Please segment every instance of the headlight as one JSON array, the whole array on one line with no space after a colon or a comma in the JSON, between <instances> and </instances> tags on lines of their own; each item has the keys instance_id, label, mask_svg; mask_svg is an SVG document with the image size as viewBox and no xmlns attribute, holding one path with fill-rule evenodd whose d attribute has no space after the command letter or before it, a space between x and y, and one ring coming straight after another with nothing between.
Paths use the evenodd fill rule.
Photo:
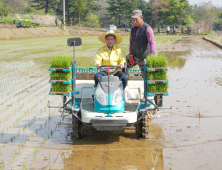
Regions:
<instances>
[{"instance_id":1,"label":"headlight","mask_svg":"<svg viewBox=\"0 0 222 170\"><path fill-rule=\"evenodd\" d=\"M120 88L118 88L114 93L112 103L113 106L118 104L122 101L123 97L123 90Z\"/></svg>"},{"instance_id":2,"label":"headlight","mask_svg":"<svg viewBox=\"0 0 222 170\"><path fill-rule=\"evenodd\" d=\"M97 100L101 105L106 106L107 105L106 96L105 92L99 87L96 89L95 96Z\"/></svg>"}]
</instances>

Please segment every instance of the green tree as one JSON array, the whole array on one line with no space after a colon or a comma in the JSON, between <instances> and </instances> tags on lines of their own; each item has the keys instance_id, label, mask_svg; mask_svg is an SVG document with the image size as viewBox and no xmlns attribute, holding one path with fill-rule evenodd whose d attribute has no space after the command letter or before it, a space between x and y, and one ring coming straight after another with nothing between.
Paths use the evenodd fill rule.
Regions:
<instances>
[{"instance_id":1,"label":"green tree","mask_svg":"<svg viewBox=\"0 0 222 170\"><path fill-rule=\"evenodd\" d=\"M112 18L112 24L119 25L119 26L121 25L121 21L124 17L125 20L127 18L127 14L128 10L126 10L127 8L127 3L129 4L131 3L128 3L128 0L110 0L108 1L109 7L107 7L108 16L109 14Z\"/></svg>"},{"instance_id":2,"label":"green tree","mask_svg":"<svg viewBox=\"0 0 222 170\"><path fill-rule=\"evenodd\" d=\"M185 25L184 21L189 13L191 13L191 6L190 6L188 1L186 0L169 0L169 11L167 11L165 12L163 17L165 17L165 24L170 25Z\"/></svg>"},{"instance_id":3,"label":"green tree","mask_svg":"<svg viewBox=\"0 0 222 170\"><path fill-rule=\"evenodd\" d=\"M83 13L87 10L86 6L86 2L85 4L84 0L75 0L74 2L73 0L72 7L71 9L76 13L79 15L79 26L81 26L81 17Z\"/></svg>"},{"instance_id":4,"label":"green tree","mask_svg":"<svg viewBox=\"0 0 222 170\"><path fill-rule=\"evenodd\" d=\"M189 26L195 23L195 21L193 19L190 15L186 15L184 20L184 24L187 24Z\"/></svg>"},{"instance_id":5,"label":"green tree","mask_svg":"<svg viewBox=\"0 0 222 170\"><path fill-rule=\"evenodd\" d=\"M0 2L0 16L7 16L9 12L8 10L2 7L2 2Z\"/></svg>"},{"instance_id":6,"label":"green tree","mask_svg":"<svg viewBox=\"0 0 222 170\"><path fill-rule=\"evenodd\" d=\"M148 6L150 19L149 23L154 27L161 24L165 24L164 23L166 20L166 16L165 18L166 13L170 12L169 11L170 5L168 0L151 0L149 4L149 8Z\"/></svg>"},{"instance_id":7,"label":"green tree","mask_svg":"<svg viewBox=\"0 0 222 170\"><path fill-rule=\"evenodd\" d=\"M193 10L194 16L195 14L196 21L199 25L199 26L203 28L205 32L211 32L213 28L215 20L216 22L218 18L218 17L216 13L216 10L211 1L207 2L203 2L200 6L196 6Z\"/></svg>"},{"instance_id":8,"label":"green tree","mask_svg":"<svg viewBox=\"0 0 222 170\"><path fill-rule=\"evenodd\" d=\"M31 7L34 7L36 10L45 9L45 14L46 14L48 13L50 9L54 9L55 3L57 1L51 0L33 0L29 1L31 2Z\"/></svg>"},{"instance_id":9,"label":"green tree","mask_svg":"<svg viewBox=\"0 0 222 170\"><path fill-rule=\"evenodd\" d=\"M85 23L84 21L82 25L84 27L99 28L100 28L99 19L100 18L96 15L91 13L88 13L85 19L86 19Z\"/></svg>"}]
</instances>

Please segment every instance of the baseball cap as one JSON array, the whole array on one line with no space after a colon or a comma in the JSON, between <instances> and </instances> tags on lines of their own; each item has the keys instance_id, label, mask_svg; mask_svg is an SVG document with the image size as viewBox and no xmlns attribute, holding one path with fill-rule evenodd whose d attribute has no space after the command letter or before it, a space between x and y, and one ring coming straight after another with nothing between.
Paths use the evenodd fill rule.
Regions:
<instances>
[{"instance_id":1,"label":"baseball cap","mask_svg":"<svg viewBox=\"0 0 222 170\"><path fill-rule=\"evenodd\" d=\"M141 16L142 16L142 11L140 10L134 10L132 13L131 19L132 18L137 18Z\"/></svg>"}]
</instances>

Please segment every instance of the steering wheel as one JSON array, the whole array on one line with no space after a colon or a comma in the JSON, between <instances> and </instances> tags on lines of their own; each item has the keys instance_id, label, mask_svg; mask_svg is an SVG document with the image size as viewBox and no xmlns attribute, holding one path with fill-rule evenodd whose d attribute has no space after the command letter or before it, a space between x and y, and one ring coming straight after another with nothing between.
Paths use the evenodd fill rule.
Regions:
<instances>
[{"instance_id":1,"label":"steering wheel","mask_svg":"<svg viewBox=\"0 0 222 170\"><path fill-rule=\"evenodd\" d=\"M121 68L119 65L109 65L109 71L110 73L114 73L116 69ZM108 65L101 65L100 68L108 74Z\"/></svg>"}]
</instances>

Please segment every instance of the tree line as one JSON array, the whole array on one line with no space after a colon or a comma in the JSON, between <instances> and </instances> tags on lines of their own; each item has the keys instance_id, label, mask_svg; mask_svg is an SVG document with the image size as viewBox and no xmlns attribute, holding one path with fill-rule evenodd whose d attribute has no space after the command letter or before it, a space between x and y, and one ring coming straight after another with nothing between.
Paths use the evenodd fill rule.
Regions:
<instances>
[{"instance_id":1,"label":"tree line","mask_svg":"<svg viewBox=\"0 0 222 170\"><path fill-rule=\"evenodd\" d=\"M191 26L195 24L199 26L204 28L209 31L213 29L222 29L222 7L215 7L211 1L202 3L194 6L190 5L188 0L117 0L65 0L66 6L66 24L71 19L75 25L93 27L108 27L112 24L121 27L123 22L130 24L131 20L130 16L133 10L140 9L143 11L144 21L149 24L153 27L170 25L171 26ZM34 12L44 14L53 14L59 17L59 19L62 19L63 13L63 0L1 0L0 7L0 16L7 15L10 13L32 13ZM102 3L107 5L101 6ZM99 11L104 11L100 14Z\"/></svg>"}]
</instances>

